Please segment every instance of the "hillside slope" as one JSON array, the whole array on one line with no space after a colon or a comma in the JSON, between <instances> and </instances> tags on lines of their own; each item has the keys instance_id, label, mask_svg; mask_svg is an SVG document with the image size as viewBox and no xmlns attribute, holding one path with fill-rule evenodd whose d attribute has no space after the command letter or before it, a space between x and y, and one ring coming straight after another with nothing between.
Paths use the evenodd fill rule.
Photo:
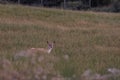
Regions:
<instances>
[{"instance_id":1,"label":"hillside slope","mask_svg":"<svg viewBox=\"0 0 120 80\"><path fill-rule=\"evenodd\" d=\"M0 79L5 80L11 80L15 79L19 80L57 80L58 78L61 80L65 80L66 77L71 79L72 80L80 80L82 74L88 69L92 70L93 72L98 73L102 75L108 73L107 69L111 68L120 69L120 14L108 13L83 12L58 10L56 9L39 8L19 5L20 6L14 5L0 5L0 60ZM20 54L33 47L45 47L47 46L46 42L49 41L56 41L54 48L51 53L52 54L46 54L42 52L34 53L36 55L27 57L26 56L20 57L16 59L15 56L16 54ZM119 80L120 76L112 76L114 80Z\"/></svg>"}]
</instances>

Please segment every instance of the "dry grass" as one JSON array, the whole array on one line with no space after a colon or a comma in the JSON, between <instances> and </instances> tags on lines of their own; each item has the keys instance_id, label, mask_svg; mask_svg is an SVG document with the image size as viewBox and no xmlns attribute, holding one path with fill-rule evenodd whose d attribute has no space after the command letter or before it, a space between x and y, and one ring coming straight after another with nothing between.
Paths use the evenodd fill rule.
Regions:
<instances>
[{"instance_id":1,"label":"dry grass","mask_svg":"<svg viewBox=\"0 0 120 80\"><path fill-rule=\"evenodd\" d=\"M68 77L75 80L79 78L82 73L88 69L90 69L101 74L105 74L107 69L110 68L116 68L120 69L120 18L120 14L108 13L83 12L75 11L76 12L70 11L68 11L53 9L40 8L24 6L2 5L0 5L0 60L1 58L0 63L1 64L0 69L0 79L5 80L11 80L15 79L19 80L35 80L33 79L39 80L39 79L43 80L47 79L48 80L56 79L55 80L59 79L61 80L65 79L62 77ZM25 51L30 48L33 47L45 47L46 45L46 41L48 40L52 41L56 41L55 47L52 52L51 54L38 53L34 56L14 58L15 55ZM119 80L119 78L117 78L117 80ZM112 80L116 80L116 78L115 79Z\"/></svg>"}]
</instances>

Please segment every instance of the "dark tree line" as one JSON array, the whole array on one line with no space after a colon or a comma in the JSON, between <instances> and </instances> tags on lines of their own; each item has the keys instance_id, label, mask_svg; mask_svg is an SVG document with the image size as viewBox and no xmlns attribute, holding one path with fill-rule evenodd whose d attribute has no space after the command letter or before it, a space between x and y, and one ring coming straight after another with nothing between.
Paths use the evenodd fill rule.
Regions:
<instances>
[{"instance_id":1,"label":"dark tree line","mask_svg":"<svg viewBox=\"0 0 120 80\"><path fill-rule=\"evenodd\" d=\"M120 12L120 0L0 0L0 3L12 3L19 4L30 5L34 6L32 5L37 6L52 7L53 7L62 8L60 7L68 9L83 10L89 10L87 9L91 10L89 9L96 10L107 11Z\"/></svg>"},{"instance_id":2,"label":"dark tree line","mask_svg":"<svg viewBox=\"0 0 120 80\"><path fill-rule=\"evenodd\" d=\"M114 0L0 0L0 1L5 2L9 2L21 4L37 4L48 5L49 7L50 3L52 7L53 6L58 5L58 7L61 3L65 3L64 4L68 2L75 2L75 1L79 2L83 2L83 3L88 5L92 7L95 6L103 5L107 5L111 3L112 1L116 1Z\"/></svg>"}]
</instances>

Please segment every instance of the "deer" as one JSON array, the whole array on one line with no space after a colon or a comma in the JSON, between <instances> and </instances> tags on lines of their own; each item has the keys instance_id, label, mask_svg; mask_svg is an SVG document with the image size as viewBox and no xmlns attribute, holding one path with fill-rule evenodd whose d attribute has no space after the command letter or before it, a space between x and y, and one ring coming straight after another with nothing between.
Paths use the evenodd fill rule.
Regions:
<instances>
[{"instance_id":1,"label":"deer","mask_svg":"<svg viewBox=\"0 0 120 80\"><path fill-rule=\"evenodd\" d=\"M38 52L42 53L46 53L50 54L54 46L55 42L54 40L52 43L51 43L47 41L47 43L48 47L46 48L32 48L25 50L21 51L14 56L15 60L16 59L20 57L24 57L35 56L35 53L40 53Z\"/></svg>"},{"instance_id":2,"label":"deer","mask_svg":"<svg viewBox=\"0 0 120 80\"><path fill-rule=\"evenodd\" d=\"M48 47L46 48L30 48L29 51L34 52L41 52L50 54L54 46L55 42L54 40L52 43L51 43L47 41L47 43Z\"/></svg>"}]
</instances>

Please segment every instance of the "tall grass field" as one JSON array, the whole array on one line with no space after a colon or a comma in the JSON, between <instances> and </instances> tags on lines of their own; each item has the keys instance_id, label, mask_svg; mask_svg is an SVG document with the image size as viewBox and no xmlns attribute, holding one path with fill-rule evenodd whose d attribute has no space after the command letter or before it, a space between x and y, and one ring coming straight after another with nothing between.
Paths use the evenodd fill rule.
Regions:
<instances>
[{"instance_id":1,"label":"tall grass field","mask_svg":"<svg viewBox=\"0 0 120 80\"><path fill-rule=\"evenodd\" d=\"M33 7L18 5L0 5L0 80L104 80L102 79L82 79L81 77L86 70L90 70L94 73L97 73L101 75L109 74L108 69L111 68L120 69L120 14L114 13L102 13L92 12L76 11L57 9L51 9L45 8ZM17 57L15 56L23 53L28 54L30 54L25 51L33 47L36 48L46 48L47 46L47 41L51 42L55 40L55 44L53 49L51 53L49 54L42 52L32 53L35 55ZM113 77L108 80L120 80L120 76L116 76L118 77Z\"/></svg>"}]
</instances>

